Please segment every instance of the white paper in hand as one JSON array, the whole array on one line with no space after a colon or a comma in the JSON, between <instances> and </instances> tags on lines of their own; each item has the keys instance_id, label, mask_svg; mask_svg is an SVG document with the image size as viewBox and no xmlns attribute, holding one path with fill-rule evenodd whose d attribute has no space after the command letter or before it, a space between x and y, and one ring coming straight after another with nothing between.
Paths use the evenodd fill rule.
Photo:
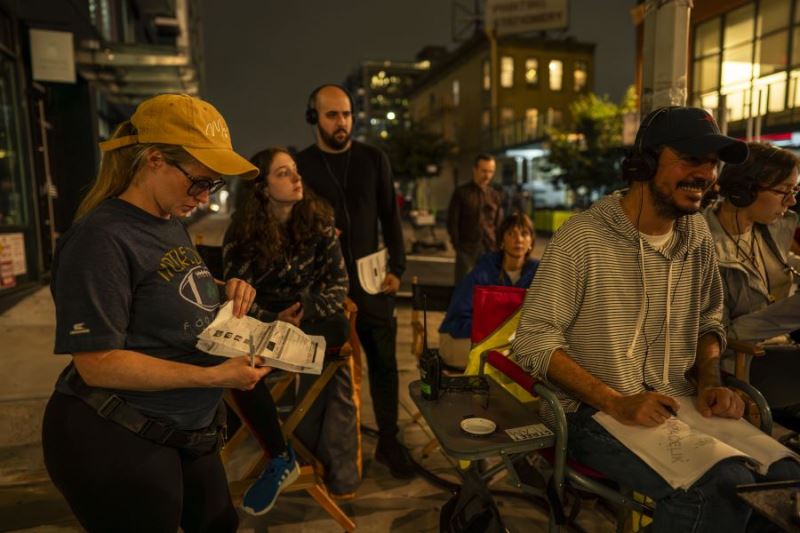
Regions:
<instances>
[{"instance_id":1,"label":"white paper in hand","mask_svg":"<svg viewBox=\"0 0 800 533\"><path fill-rule=\"evenodd\" d=\"M356 263L360 285L365 292L373 295L381 292L381 286L387 273L388 259L387 248L361 258L357 259Z\"/></svg>"},{"instance_id":2,"label":"white paper in hand","mask_svg":"<svg viewBox=\"0 0 800 533\"><path fill-rule=\"evenodd\" d=\"M234 357L253 354L262 357L265 365L290 371L314 374L321 374L326 346L325 338L321 336L309 336L293 325L282 321L265 323L251 317L235 318L232 312L233 304L229 301L221 307L214 321L202 332L198 335L197 348L207 353L228 357Z\"/></svg>"}]
</instances>

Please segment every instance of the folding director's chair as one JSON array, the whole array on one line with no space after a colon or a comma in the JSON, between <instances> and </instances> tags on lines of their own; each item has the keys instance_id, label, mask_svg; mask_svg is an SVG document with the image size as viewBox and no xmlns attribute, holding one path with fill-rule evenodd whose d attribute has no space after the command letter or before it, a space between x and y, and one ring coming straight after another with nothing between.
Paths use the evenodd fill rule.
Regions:
<instances>
[{"instance_id":1,"label":"folding director's chair","mask_svg":"<svg viewBox=\"0 0 800 533\"><path fill-rule=\"evenodd\" d=\"M300 476L285 492L304 490L346 531L351 532L355 530L355 523L340 507L328 493L323 481L325 477L325 467L302 442L294 436L294 432L319 395L338 370L345 365L352 365L351 370L354 380L355 393L360 395L359 386L355 382L356 373L360 374L360 347L355 331L355 324L357 309L354 303L348 299L345 304L350 326L350 340L334 354L329 350L326 354L327 363L322 372L307 392L293 408L281 426L285 438L295 449L300 465ZM229 392L225 394L226 405L235 412L243 422L222 451L223 462L229 462L251 431ZM260 473L266 465L267 457L262 453L251 460L245 471L244 479L231 483L230 491L235 501L240 500L245 490ZM299 378L299 374L287 372L283 372L279 379L273 381L270 392L276 405ZM357 407L357 417L361 418Z\"/></svg>"},{"instance_id":2,"label":"folding director's chair","mask_svg":"<svg viewBox=\"0 0 800 533\"><path fill-rule=\"evenodd\" d=\"M355 523L329 495L323 482L325 470L322 464L293 433L326 385L342 366L350 365L353 378L354 394L360 397L361 365L361 350L355 327L358 307L348 298L345 302L345 310L350 326L348 342L335 352L329 350L325 358L330 360L319 377L299 402L295 404L281 428L287 441L291 442L301 464L299 479L285 491L305 490L341 527L350 532L355 530ZM230 393L225 393L226 406L236 413L242 424L230 438L221 454L224 463L230 463L234 455L251 432ZM245 490L264 468L267 459L264 454L259 454L246 465L244 478L231 484L230 489L234 501L240 500ZM222 247L196 244L196 248L214 277L220 280L223 276ZM276 380L274 371L267 378L271 383L270 392L276 404L292 387L300 375L284 371ZM360 419L360 406L357 402L356 416Z\"/></svg>"},{"instance_id":3,"label":"folding director's chair","mask_svg":"<svg viewBox=\"0 0 800 533\"><path fill-rule=\"evenodd\" d=\"M617 509L617 531L624 531L625 524L631 511L652 517L653 508L633 498L631 492L623 487L614 488L612 482L606 478L604 474L572 460L566 460L566 447L568 440L566 417L562 407L558 401L553 402L554 394L547 386L534 378L520 367L505 354L497 350L488 350L481 355L481 375L489 365L503 374L527 391L534 397L538 397L548 402L555 415L556 422L555 433L555 445L551 448L542 447L538 452L552 464L554 470L552 482L559 499L555 502L560 508L551 510L551 530L555 530L562 524L571 522L576 517L579 507L573 508L573 512L567 519L563 507L563 494L565 485L601 497ZM770 410L763 396L757 389L729 374L725 373L723 379L726 386L738 390L752 401L758 410L758 427L767 434L772 434L772 420Z\"/></svg>"}]
</instances>

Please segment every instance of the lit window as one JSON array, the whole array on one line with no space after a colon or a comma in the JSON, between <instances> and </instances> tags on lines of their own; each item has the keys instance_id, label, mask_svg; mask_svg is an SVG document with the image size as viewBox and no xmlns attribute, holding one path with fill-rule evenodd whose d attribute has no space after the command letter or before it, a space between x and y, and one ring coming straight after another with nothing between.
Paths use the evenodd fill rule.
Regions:
<instances>
[{"instance_id":1,"label":"lit window","mask_svg":"<svg viewBox=\"0 0 800 533\"><path fill-rule=\"evenodd\" d=\"M694 39L695 53L695 57L700 57L711 54L715 54L719 52L720 38L720 26L721 18L717 17L696 27Z\"/></svg>"},{"instance_id":2,"label":"lit window","mask_svg":"<svg viewBox=\"0 0 800 533\"><path fill-rule=\"evenodd\" d=\"M550 90L557 91L562 90L563 84L563 61L559 60L550 60L548 65L549 79L549 84Z\"/></svg>"},{"instance_id":3,"label":"lit window","mask_svg":"<svg viewBox=\"0 0 800 533\"><path fill-rule=\"evenodd\" d=\"M588 79L587 64L582 61L576 61L574 65L574 88L575 92L579 92L585 89L587 84Z\"/></svg>"},{"instance_id":4,"label":"lit window","mask_svg":"<svg viewBox=\"0 0 800 533\"><path fill-rule=\"evenodd\" d=\"M500 85L505 88L509 88L513 86L514 64L513 57L509 56L503 56L501 59Z\"/></svg>"},{"instance_id":5,"label":"lit window","mask_svg":"<svg viewBox=\"0 0 800 533\"><path fill-rule=\"evenodd\" d=\"M539 114L537 108L528 108L525 113L525 132L528 138L533 138L537 137L538 133L538 128Z\"/></svg>"},{"instance_id":6,"label":"lit window","mask_svg":"<svg viewBox=\"0 0 800 533\"><path fill-rule=\"evenodd\" d=\"M527 58L525 64L525 76L526 84L530 86L538 85L538 59L532 58Z\"/></svg>"},{"instance_id":7,"label":"lit window","mask_svg":"<svg viewBox=\"0 0 800 533\"><path fill-rule=\"evenodd\" d=\"M724 47L732 46L746 42L752 42L753 38L754 22L754 4L750 4L730 12L725 16L724 41Z\"/></svg>"},{"instance_id":8,"label":"lit window","mask_svg":"<svg viewBox=\"0 0 800 533\"><path fill-rule=\"evenodd\" d=\"M557 128L561 127L563 124L563 111L559 109L553 108L548 108L547 113L547 121L549 126Z\"/></svg>"},{"instance_id":9,"label":"lit window","mask_svg":"<svg viewBox=\"0 0 800 533\"><path fill-rule=\"evenodd\" d=\"M481 120L481 125L484 130L486 130L490 128L491 124L491 115L490 111L487 109L482 111Z\"/></svg>"},{"instance_id":10,"label":"lit window","mask_svg":"<svg viewBox=\"0 0 800 533\"><path fill-rule=\"evenodd\" d=\"M458 106L460 102L460 84L459 80L452 80L452 95L453 105Z\"/></svg>"},{"instance_id":11,"label":"lit window","mask_svg":"<svg viewBox=\"0 0 800 533\"><path fill-rule=\"evenodd\" d=\"M484 60L483 65L483 89L488 92L491 88L491 68L489 60Z\"/></svg>"},{"instance_id":12,"label":"lit window","mask_svg":"<svg viewBox=\"0 0 800 533\"><path fill-rule=\"evenodd\" d=\"M761 0L759 4L759 13L757 22L758 26L757 31L758 35L763 35L771 32L775 30L785 28L790 20L790 3L785 0Z\"/></svg>"},{"instance_id":13,"label":"lit window","mask_svg":"<svg viewBox=\"0 0 800 533\"><path fill-rule=\"evenodd\" d=\"M514 144L514 140L513 136L514 130L514 112L513 108L507 107L500 108L500 123L501 127L500 129L502 141L505 145Z\"/></svg>"}]
</instances>

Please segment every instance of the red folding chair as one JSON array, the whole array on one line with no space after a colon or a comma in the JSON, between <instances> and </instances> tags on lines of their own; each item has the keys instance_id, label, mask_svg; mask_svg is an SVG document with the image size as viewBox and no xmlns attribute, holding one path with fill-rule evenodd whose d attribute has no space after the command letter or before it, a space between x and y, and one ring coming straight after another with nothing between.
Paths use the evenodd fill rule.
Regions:
<instances>
[{"instance_id":1,"label":"red folding chair","mask_svg":"<svg viewBox=\"0 0 800 533\"><path fill-rule=\"evenodd\" d=\"M526 292L523 288L503 286L474 286L473 291L473 316L471 332L471 340L473 344L479 343L504 323L522 305Z\"/></svg>"}]
</instances>

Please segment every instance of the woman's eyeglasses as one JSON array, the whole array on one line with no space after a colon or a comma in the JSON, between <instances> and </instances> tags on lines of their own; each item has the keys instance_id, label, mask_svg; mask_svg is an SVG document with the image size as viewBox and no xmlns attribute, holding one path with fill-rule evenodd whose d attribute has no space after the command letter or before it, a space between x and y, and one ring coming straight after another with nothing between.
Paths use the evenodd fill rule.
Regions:
<instances>
[{"instance_id":1,"label":"woman's eyeglasses","mask_svg":"<svg viewBox=\"0 0 800 533\"><path fill-rule=\"evenodd\" d=\"M180 170L191 183L187 191L187 195L195 197L200 195L207 191L210 195L222 189L226 185L226 181L222 179L213 179L202 177L196 177L191 175L176 162L167 162L172 166Z\"/></svg>"},{"instance_id":2,"label":"woman's eyeglasses","mask_svg":"<svg viewBox=\"0 0 800 533\"><path fill-rule=\"evenodd\" d=\"M782 196L782 200L784 203L789 201L791 197L796 196L800 191L800 186L795 186L788 190L770 187L763 187L762 190L768 191Z\"/></svg>"}]
</instances>

